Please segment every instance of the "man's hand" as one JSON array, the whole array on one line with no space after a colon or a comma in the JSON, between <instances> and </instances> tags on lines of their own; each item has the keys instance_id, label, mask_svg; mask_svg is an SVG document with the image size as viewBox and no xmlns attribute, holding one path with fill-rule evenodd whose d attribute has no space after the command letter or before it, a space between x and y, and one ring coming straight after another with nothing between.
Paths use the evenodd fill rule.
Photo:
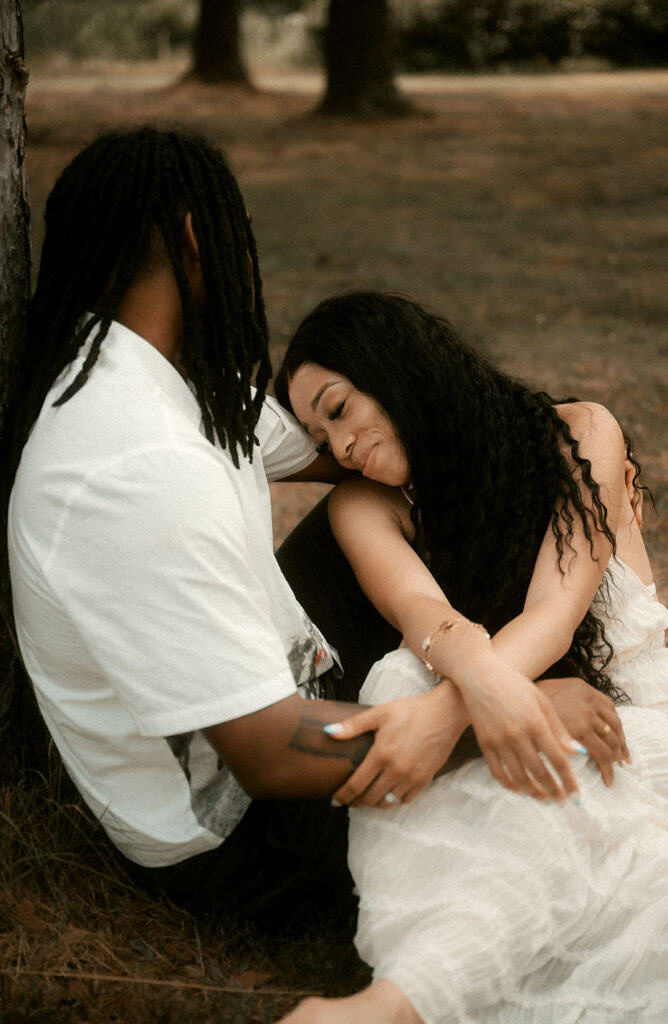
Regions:
<instances>
[{"instance_id":1,"label":"man's hand","mask_svg":"<svg viewBox=\"0 0 668 1024\"><path fill-rule=\"evenodd\" d=\"M598 765L605 784L611 786L614 780L614 763L631 762L631 756L627 746L622 725L612 700L578 677L571 677L562 679L548 679L540 681L536 684L549 699L571 736L583 745Z\"/></svg>"},{"instance_id":2,"label":"man's hand","mask_svg":"<svg viewBox=\"0 0 668 1024\"><path fill-rule=\"evenodd\" d=\"M362 763L334 795L335 802L359 807L373 805L386 809L398 800L404 803L411 802L432 780L447 760L467 724L466 710L456 688L449 680L445 680L424 694L395 700L369 708L347 719L334 735L344 741L369 731L375 735L373 745ZM386 800L388 792L395 798L391 803Z\"/></svg>"}]
</instances>

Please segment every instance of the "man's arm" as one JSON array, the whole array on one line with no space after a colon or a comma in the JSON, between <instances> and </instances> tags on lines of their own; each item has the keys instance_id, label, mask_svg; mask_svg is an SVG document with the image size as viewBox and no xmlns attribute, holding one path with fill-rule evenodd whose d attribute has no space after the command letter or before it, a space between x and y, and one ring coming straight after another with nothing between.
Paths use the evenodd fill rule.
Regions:
<instances>
[{"instance_id":1,"label":"man's arm","mask_svg":"<svg viewBox=\"0 0 668 1024\"><path fill-rule=\"evenodd\" d=\"M345 469L339 465L330 453L326 452L316 456L313 462L301 470L282 478L281 482L319 482L337 484L350 477L358 475L351 471Z\"/></svg>"},{"instance_id":2,"label":"man's arm","mask_svg":"<svg viewBox=\"0 0 668 1024\"><path fill-rule=\"evenodd\" d=\"M366 732L349 740L339 741L330 738L322 729L325 724L341 721L360 711L360 705L331 701L305 700L295 694L252 714L203 729L203 734L232 771L249 796L254 799L281 798L329 798L361 763L373 743L373 733Z\"/></svg>"}]
</instances>

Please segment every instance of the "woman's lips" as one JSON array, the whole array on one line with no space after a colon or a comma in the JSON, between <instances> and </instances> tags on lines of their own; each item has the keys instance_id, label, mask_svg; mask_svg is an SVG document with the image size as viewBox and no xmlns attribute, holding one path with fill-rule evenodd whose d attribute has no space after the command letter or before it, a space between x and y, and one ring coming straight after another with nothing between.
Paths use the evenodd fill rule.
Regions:
<instances>
[{"instance_id":1,"label":"woman's lips","mask_svg":"<svg viewBox=\"0 0 668 1024\"><path fill-rule=\"evenodd\" d=\"M370 450L365 460L361 471L363 476L369 477L373 471L376 459L376 455L378 447L376 443Z\"/></svg>"}]
</instances>

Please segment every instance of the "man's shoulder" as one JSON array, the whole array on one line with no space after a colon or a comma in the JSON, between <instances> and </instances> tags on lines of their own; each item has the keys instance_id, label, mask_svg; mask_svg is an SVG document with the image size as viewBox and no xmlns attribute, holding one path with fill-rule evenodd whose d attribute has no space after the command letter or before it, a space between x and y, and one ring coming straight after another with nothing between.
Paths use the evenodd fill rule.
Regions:
<instances>
[{"instance_id":1,"label":"man's shoulder","mask_svg":"<svg viewBox=\"0 0 668 1024\"><path fill-rule=\"evenodd\" d=\"M26 478L49 480L52 487L75 488L98 474L141 471L151 464L155 475L169 475L180 460L185 466L191 461L195 473L202 460L196 458L199 448L205 456L210 446L194 426L174 413L156 392L118 386L111 382L102 388L92 379L62 406L47 402L34 426L23 452L16 483Z\"/></svg>"},{"instance_id":2,"label":"man's shoulder","mask_svg":"<svg viewBox=\"0 0 668 1024\"><path fill-rule=\"evenodd\" d=\"M134 531L151 530L158 524L184 524L223 514L234 520L238 518L240 475L227 454L214 447L187 418L180 415L158 394L133 388L99 387L93 379L62 406L44 408L25 447L13 489L11 520L51 551L57 538L76 537L93 525L103 534L115 531L115 524L124 523Z\"/></svg>"},{"instance_id":3,"label":"man's shoulder","mask_svg":"<svg viewBox=\"0 0 668 1024\"><path fill-rule=\"evenodd\" d=\"M164 357L147 342L118 324L112 324L96 361L78 388L60 405L60 400L80 374L84 351L51 386L24 450L23 461L30 463L33 472L60 476L64 482L73 483L113 464L131 466L140 454L159 463L162 449L190 451L199 447L205 452L210 447L200 431L201 414L196 399L186 383Z\"/></svg>"}]
</instances>

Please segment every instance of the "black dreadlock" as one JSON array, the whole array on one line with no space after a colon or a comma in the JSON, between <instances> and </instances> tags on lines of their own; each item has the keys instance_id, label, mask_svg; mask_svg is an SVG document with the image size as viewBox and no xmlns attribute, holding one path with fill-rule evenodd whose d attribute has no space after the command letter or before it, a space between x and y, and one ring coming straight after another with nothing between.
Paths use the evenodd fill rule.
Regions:
<instances>
[{"instance_id":1,"label":"black dreadlock","mask_svg":"<svg viewBox=\"0 0 668 1024\"><path fill-rule=\"evenodd\" d=\"M19 377L9 401L9 465L11 485L25 440L51 385L92 334L91 348L79 374L55 404L63 404L84 385L129 285L154 257L156 228L175 274L183 306L183 348L181 360L196 391L209 441L216 436L238 465L238 449L252 459L254 429L271 373L267 332L255 244L240 190L222 155L198 136L146 127L126 133L107 133L81 152L63 172L46 202L46 232L36 290L29 307L26 346L19 360ZM186 276L182 255L184 215L189 210L192 215L206 291L205 313L198 312ZM81 314L93 308L94 316L81 326ZM257 393L251 397L251 377L255 365Z\"/></svg>"}]
</instances>

